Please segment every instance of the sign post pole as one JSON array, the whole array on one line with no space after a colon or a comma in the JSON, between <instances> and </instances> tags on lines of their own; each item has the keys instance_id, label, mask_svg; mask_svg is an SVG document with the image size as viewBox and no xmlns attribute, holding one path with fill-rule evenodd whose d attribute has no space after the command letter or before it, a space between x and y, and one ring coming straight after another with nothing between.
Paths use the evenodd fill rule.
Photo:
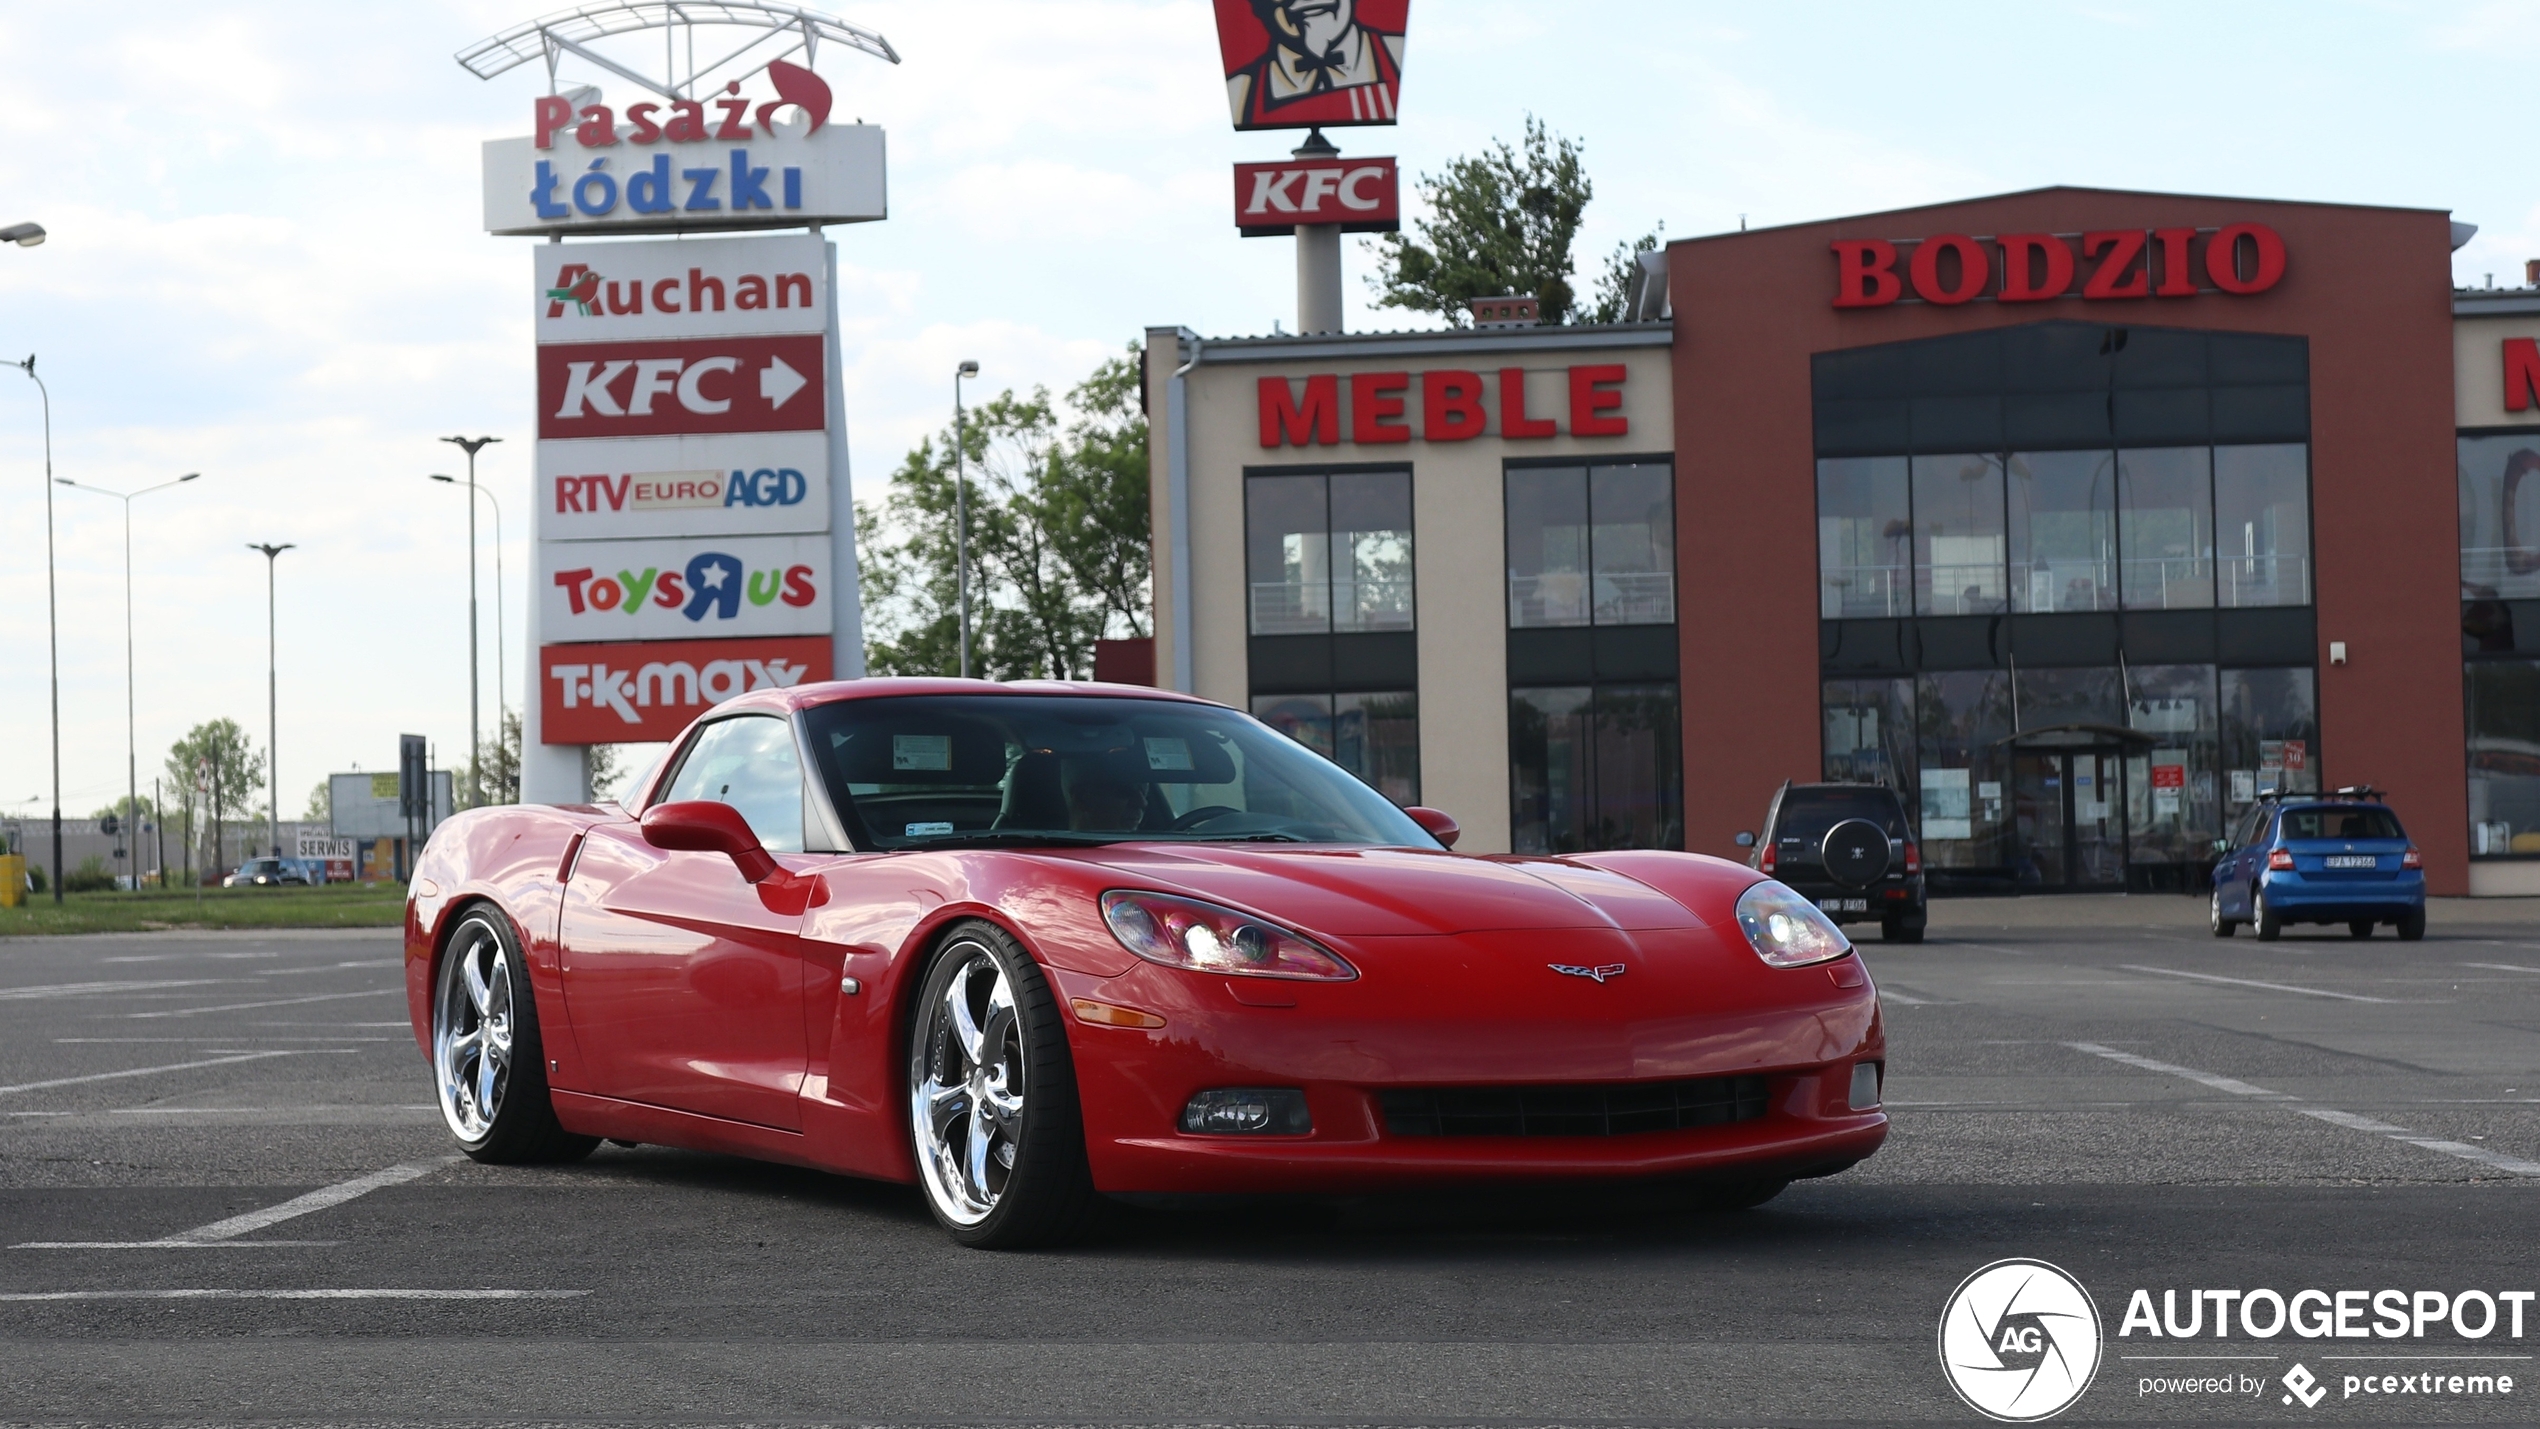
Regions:
<instances>
[{"instance_id":1,"label":"sign post pole","mask_svg":"<svg viewBox=\"0 0 2540 1429\"><path fill-rule=\"evenodd\" d=\"M1295 230L1297 269L1297 326L1300 334L1338 334L1343 328L1341 225L1337 223L1298 224ZM1311 130L1305 140L1291 153L1299 160L1336 160L1341 152L1318 129Z\"/></svg>"}]
</instances>

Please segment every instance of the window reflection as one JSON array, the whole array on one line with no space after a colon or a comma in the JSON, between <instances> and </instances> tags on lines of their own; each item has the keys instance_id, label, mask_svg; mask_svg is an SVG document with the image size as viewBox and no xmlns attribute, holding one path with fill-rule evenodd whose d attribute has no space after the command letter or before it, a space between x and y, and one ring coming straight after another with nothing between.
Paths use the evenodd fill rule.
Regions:
<instances>
[{"instance_id":1,"label":"window reflection","mask_svg":"<svg viewBox=\"0 0 2540 1429\"><path fill-rule=\"evenodd\" d=\"M1672 624L1675 618L1672 468L1663 462L1593 467L1511 468L1504 474L1510 627Z\"/></svg>"},{"instance_id":2,"label":"window reflection","mask_svg":"<svg viewBox=\"0 0 2540 1429\"><path fill-rule=\"evenodd\" d=\"M1917 613L1929 615L1993 614L2004 610L2005 560L2003 464L1999 456L1974 454L1912 458L1914 580Z\"/></svg>"},{"instance_id":3,"label":"window reflection","mask_svg":"<svg viewBox=\"0 0 2540 1429\"><path fill-rule=\"evenodd\" d=\"M2481 660L2466 665L2466 704L2469 771L2468 794L2472 856L2540 855L2540 662L2525 660Z\"/></svg>"},{"instance_id":4,"label":"window reflection","mask_svg":"<svg viewBox=\"0 0 2540 1429\"><path fill-rule=\"evenodd\" d=\"M1251 712L1264 723L1343 768L1398 805L1417 804L1420 794L1417 697L1412 691L1373 693L1255 695Z\"/></svg>"},{"instance_id":5,"label":"window reflection","mask_svg":"<svg viewBox=\"0 0 2540 1429\"><path fill-rule=\"evenodd\" d=\"M2540 598L2540 480L2529 479L2540 472L2540 432L2458 437L2459 516L2464 599Z\"/></svg>"},{"instance_id":6,"label":"window reflection","mask_svg":"<svg viewBox=\"0 0 2540 1429\"><path fill-rule=\"evenodd\" d=\"M2114 456L2104 451L2014 453L2007 462L2008 533L2011 609L2022 612L2084 611L2116 608Z\"/></svg>"},{"instance_id":7,"label":"window reflection","mask_svg":"<svg viewBox=\"0 0 2540 1429\"><path fill-rule=\"evenodd\" d=\"M1410 473L1396 472L1255 476L1246 479L1247 565L1250 631L1264 634L1406 630L1414 627Z\"/></svg>"},{"instance_id":8,"label":"window reflection","mask_svg":"<svg viewBox=\"0 0 2540 1429\"><path fill-rule=\"evenodd\" d=\"M2213 458L2217 601L2223 607L2299 606L2311 603L2308 496L2309 478L2307 445L2298 443L2216 447Z\"/></svg>"},{"instance_id":9,"label":"window reflection","mask_svg":"<svg viewBox=\"0 0 2540 1429\"><path fill-rule=\"evenodd\" d=\"M1913 535L1908 494L1909 462L1904 456L1822 459L1816 464L1822 618L1900 617L1913 613L1908 579Z\"/></svg>"},{"instance_id":10,"label":"window reflection","mask_svg":"<svg viewBox=\"0 0 2540 1429\"><path fill-rule=\"evenodd\" d=\"M1683 840L1681 794L1681 709L1677 685L1666 683L1518 689L1511 691L1512 846L1520 853L1564 853L1613 848L1682 848Z\"/></svg>"},{"instance_id":11,"label":"window reflection","mask_svg":"<svg viewBox=\"0 0 2540 1429\"><path fill-rule=\"evenodd\" d=\"M2127 609L2205 609L2214 606L2211 449L2200 446L2123 451L2118 457L2124 604Z\"/></svg>"}]
</instances>

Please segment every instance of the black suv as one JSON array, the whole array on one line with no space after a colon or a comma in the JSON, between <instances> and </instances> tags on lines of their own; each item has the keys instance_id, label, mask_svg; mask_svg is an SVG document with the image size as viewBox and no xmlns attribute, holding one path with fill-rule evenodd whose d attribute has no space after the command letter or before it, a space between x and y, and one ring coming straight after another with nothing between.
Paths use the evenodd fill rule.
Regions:
<instances>
[{"instance_id":1,"label":"black suv","mask_svg":"<svg viewBox=\"0 0 2540 1429\"><path fill-rule=\"evenodd\" d=\"M1926 886L1919 853L1900 798L1886 786L1855 784L1796 784L1785 781L1769 806L1761 838L1741 831L1738 845L1752 848L1749 864L1807 896L1837 923L1878 921L1885 941L1920 943L1927 921Z\"/></svg>"}]
</instances>

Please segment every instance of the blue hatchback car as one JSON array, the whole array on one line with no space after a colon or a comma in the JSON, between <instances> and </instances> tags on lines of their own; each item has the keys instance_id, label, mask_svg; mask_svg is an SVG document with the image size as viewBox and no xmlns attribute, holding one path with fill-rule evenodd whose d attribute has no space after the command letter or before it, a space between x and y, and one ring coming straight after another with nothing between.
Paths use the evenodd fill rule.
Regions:
<instances>
[{"instance_id":1,"label":"blue hatchback car","mask_svg":"<svg viewBox=\"0 0 2540 1429\"><path fill-rule=\"evenodd\" d=\"M2275 940L2290 923L2346 924L2352 937L2368 938L2377 924L2392 924L2402 940L2422 939L2425 926L2425 888L2421 859L2394 811L2371 788L2355 786L2324 796L2262 795L2218 845L2218 860L2213 872L2212 932L2230 938L2242 923L2253 925L2260 940Z\"/></svg>"}]
</instances>

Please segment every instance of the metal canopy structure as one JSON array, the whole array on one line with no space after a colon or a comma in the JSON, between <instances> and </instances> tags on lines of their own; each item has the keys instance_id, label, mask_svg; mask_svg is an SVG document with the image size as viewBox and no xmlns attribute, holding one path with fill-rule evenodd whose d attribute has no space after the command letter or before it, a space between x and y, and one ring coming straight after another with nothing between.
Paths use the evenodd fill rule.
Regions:
<instances>
[{"instance_id":1,"label":"metal canopy structure","mask_svg":"<svg viewBox=\"0 0 2540 1429\"><path fill-rule=\"evenodd\" d=\"M555 90L557 61L568 53L670 100L694 99L699 93L758 72L770 62L801 52L808 67L816 57L818 43L825 39L897 65L899 57L883 35L829 15L791 5L760 0L619 0L615 3L583 5L521 24L457 52L456 61L482 79L491 79L520 65L544 59L551 93ZM595 51L589 42L653 30L664 33L664 70L658 79ZM701 66L697 60L696 31L701 27L758 30L740 46ZM734 68L747 58L748 68Z\"/></svg>"}]
</instances>

